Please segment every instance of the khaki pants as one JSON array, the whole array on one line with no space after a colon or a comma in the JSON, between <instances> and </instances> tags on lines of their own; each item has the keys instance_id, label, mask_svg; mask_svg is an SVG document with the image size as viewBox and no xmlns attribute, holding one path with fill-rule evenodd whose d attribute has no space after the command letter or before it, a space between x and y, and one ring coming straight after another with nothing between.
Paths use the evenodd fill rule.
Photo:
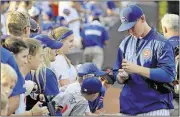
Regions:
<instances>
[{"instance_id":1,"label":"khaki pants","mask_svg":"<svg viewBox=\"0 0 180 117\"><path fill-rule=\"evenodd\" d=\"M103 49L101 47L97 46L92 46L94 47L86 47L84 51L84 58L85 62L91 62L95 64L96 64L96 65L100 70L103 64L104 56Z\"/></svg>"}]
</instances>

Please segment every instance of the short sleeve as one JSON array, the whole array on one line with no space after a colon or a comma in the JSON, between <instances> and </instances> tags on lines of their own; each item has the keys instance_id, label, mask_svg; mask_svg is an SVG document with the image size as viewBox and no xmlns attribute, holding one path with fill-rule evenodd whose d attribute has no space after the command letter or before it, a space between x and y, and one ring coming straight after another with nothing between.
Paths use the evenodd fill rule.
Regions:
<instances>
[{"instance_id":1,"label":"short sleeve","mask_svg":"<svg viewBox=\"0 0 180 117\"><path fill-rule=\"evenodd\" d=\"M102 102L104 102L104 98L106 89L103 87L99 96L99 102L97 110L98 108L98 110L103 108L104 107L104 103Z\"/></svg>"},{"instance_id":2,"label":"short sleeve","mask_svg":"<svg viewBox=\"0 0 180 117\"><path fill-rule=\"evenodd\" d=\"M51 95L55 96L55 95L59 94L59 91L57 79L55 74L49 69L47 69L46 72L46 83L45 92L43 92L47 95Z\"/></svg>"},{"instance_id":3,"label":"short sleeve","mask_svg":"<svg viewBox=\"0 0 180 117\"><path fill-rule=\"evenodd\" d=\"M12 57L8 59L7 64L8 64L12 67L13 67L16 72L18 76L18 78L15 86L10 96L10 97L18 95L25 93L26 89L25 91L24 84L25 82L23 77L19 69L17 64L16 63L14 58Z\"/></svg>"}]
</instances>

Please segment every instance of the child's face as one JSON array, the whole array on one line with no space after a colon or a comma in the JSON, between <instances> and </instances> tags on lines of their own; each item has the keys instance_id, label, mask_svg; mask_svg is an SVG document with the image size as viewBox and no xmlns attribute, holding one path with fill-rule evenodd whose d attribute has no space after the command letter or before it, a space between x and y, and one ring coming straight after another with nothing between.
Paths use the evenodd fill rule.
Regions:
<instances>
[{"instance_id":1,"label":"child's face","mask_svg":"<svg viewBox=\"0 0 180 117\"><path fill-rule=\"evenodd\" d=\"M99 95L99 93L97 93L95 94L89 95L87 100L92 101L94 101Z\"/></svg>"},{"instance_id":2,"label":"child's face","mask_svg":"<svg viewBox=\"0 0 180 117\"><path fill-rule=\"evenodd\" d=\"M9 79L9 81L7 77L7 79L5 78L4 77L1 81L1 91L2 91L9 97L12 92L16 82L14 79Z\"/></svg>"}]
</instances>

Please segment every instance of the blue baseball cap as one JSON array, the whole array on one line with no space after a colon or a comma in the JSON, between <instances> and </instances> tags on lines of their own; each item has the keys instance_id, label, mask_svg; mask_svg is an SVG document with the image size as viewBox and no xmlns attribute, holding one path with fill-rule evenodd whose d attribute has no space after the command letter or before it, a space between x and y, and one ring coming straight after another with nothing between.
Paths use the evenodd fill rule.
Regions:
<instances>
[{"instance_id":1,"label":"blue baseball cap","mask_svg":"<svg viewBox=\"0 0 180 117\"><path fill-rule=\"evenodd\" d=\"M143 15L143 11L142 10L139 6L135 5L130 5L124 8L120 11L120 19L122 24L121 25L118 30L119 31L125 31L133 27L136 23L139 18Z\"/></svg>"},{"instance_id":2,"label":"blue baseball cap","mask_svg":"<svg viewBox=\"0 0 180 117\"><path fill-rule=\"evenodd\" d=\"M95 64L91 63L85 63L83 64L79 67L77 71L78 71L78 76L81 77L88 74L95 74L93 75L100 77L98 76L102 76L106 74L106 72L99 70Z\"/></svg>"},{"instance_id":3,"label":"blue baseball cap","mask_svg":"<svg viewBox=\"0 0 180 117\"><path fill-rule=\"evenodd\" d=\"M94 10L92 13L93 17L100 17L98 16L102 15L102 11L98 9Z\"/></svg>"},{"instance_id":4,"label":"blue baseball cap","mask_svg":"<svg viewBox=\"0 0 180 117\"><path fill-rule=\"evenodd\" d=\"M43 46L48 47L52 49L60 49L63 45L61 42L51 39L50 38L48 35L47 35L42 34L38 35L34 37L32 37L40 41L42 45L45 45Z\"/></svg>"},{"instance_id":5,"label":"blue baseball cap","mask_svg":"<svg viewBox=\"0 0 180 117\"><path fill-rule=\"evenodd\" d=\"M81 86L81 91L88 94L92 94L99 93L101 91L102 85L101 81L96 77L90 77L85 79L84 79Z\"/></svg>"}]
</instances>

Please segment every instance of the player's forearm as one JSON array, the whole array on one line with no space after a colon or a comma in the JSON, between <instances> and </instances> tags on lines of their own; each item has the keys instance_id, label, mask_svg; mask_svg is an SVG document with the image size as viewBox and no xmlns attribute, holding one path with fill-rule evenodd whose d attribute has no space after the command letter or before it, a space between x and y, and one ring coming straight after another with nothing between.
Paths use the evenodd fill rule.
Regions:
<instances>
[{"instance_id":1,"label":"player's forearm","mask_svg":"<svg viewBox=\"0 0 180 117\"><path fill-rule=\"evenodd\" d=\"M136 68L135 74L136 73L147 78L150 78L150 69L145 67L139 66Z\"/></svg>"},{"instance_id":2,"label":"player's forearm","mask_svg":"<svg viewBox=\"0 0 180 117\"><path fill-rule=\"evenodd\" d=\"M171 76L165 71L161 68L148 68L140 66L139 65L136 71L136 73L140 75L155 81L161 82L165 82L169 83L173 81L174 77L173 79L173 76Z\"/></svg>"}]
</instances>

